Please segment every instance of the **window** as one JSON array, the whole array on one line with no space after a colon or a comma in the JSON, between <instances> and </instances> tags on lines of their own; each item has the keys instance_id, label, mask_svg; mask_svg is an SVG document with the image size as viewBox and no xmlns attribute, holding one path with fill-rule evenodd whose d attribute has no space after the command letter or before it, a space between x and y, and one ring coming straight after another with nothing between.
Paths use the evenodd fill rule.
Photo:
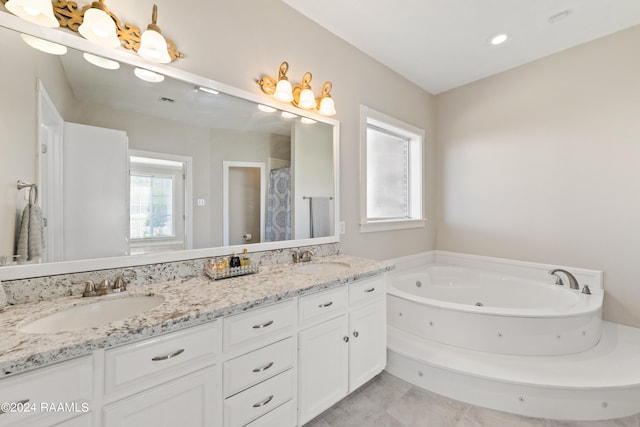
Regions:
<instances>
[{"instance_id":1,"label":"window","mask_svg":"<svg viewBox=\"0 0 640 427\"><path fill-rule=\"evenodd\" d=\"M422 159L424 131L364 106L361 106L361 179L361 231L365 232L424 227L422 188L423 176Z\"/></svg>"},{"instance_id":2,"label":"window","mask_svg":"<svg viewBox=\"0 0 640 427\"><path fill-rule=\"evenodd\" d=\"M131 176L130 201L130 234L132 239L166 238L175 236L173 219L174 187L174 180L172 176L137 175L132 172Z\"/></svg>"}]
</instances>

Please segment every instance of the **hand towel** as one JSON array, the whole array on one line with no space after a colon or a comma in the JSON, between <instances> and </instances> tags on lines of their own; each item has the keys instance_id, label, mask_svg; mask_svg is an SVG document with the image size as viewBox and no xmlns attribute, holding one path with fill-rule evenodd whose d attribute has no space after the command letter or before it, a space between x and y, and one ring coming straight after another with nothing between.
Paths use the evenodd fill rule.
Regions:
<instances>
[{"instance_id":1,"label":"hand towel","mask_svg":"<svg viewBox=\"0 0 640 427\"><path fill-rule=\"evenodd\" d=\"M330 235L330 197L312 197L310 200L311 237L326 237Z\"/></svg>"},{"instance_id":2,"label":"hand towel","mask_svg":"<svg viewBox=\"0 0 640 427\"><path fill-rule=\"evenodd\" d=\"M30 202L23 210L19 231L16 254L19 256L19 262L32 261L36 261L42 257L42 250L44 247L44 227L41 209L34 203Z\"/></svg>"}]
</instances>

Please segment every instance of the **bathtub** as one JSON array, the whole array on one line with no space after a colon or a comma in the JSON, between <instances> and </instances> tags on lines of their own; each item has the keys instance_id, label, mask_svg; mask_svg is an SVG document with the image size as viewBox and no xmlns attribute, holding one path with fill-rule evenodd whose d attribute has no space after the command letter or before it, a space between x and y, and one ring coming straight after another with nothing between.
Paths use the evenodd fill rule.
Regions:
<instances>
[{"instance_id":1,"label":"bathtub","mask_svg":"<svg viewBox=\"0 0 640 427\"><path fill-rule=\"evenodd\" d=\"M512 355L535 356L563 355L583 352L596 345L601 338L603 293L602 289L592 289L593 294L589 295L554 284L549 275L549 282L453 265L431 264L400 271L391 275L388 281L387 299L388 325L418 337L461 348L479 351Z\"/></svg>"}]
</instances>

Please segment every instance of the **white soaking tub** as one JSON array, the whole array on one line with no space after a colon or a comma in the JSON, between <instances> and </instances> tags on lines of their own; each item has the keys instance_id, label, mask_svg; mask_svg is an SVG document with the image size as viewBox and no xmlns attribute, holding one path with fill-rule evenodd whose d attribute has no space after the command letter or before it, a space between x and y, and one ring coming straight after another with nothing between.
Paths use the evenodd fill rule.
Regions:
<instances>
[{"instance_id":1,"label":"white soaking tub","mask_svg":"<svg viewBox=\"0 0 640 427\"><path fill-rule=\"evenodd\" d=\"M515 355L538 356L562 355L583 352L597 344L601 336L603 293L601 289L592 289L593 295L583 294L566 286L559 286L550 281L536 280L477 269L452 265L431 264L416 267L390 275L388 283L388 325L418 337L445 344L477 351Z\"/></svg>"}]
</instances>

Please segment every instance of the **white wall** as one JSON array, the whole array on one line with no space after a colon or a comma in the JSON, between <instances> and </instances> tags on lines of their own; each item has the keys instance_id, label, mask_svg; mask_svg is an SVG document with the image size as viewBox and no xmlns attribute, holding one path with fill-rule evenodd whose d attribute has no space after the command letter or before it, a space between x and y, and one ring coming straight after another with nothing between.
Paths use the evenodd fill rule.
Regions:
<instances>
[{"instance_id":1,"label":"white wall","mask_svg":"<svg viewBox=\"0 0 640 427\"><path fill-rule=\"evenodd\" d=\"M438 208L437 249L604 270L605 274L605 319L640 327L640 271L638 260L640 244L640 69L640 26L568 50L515 69L437 96Z\"/></svg>"},{"instance_id":2,"label":"white wall","mask_svg":"<svg viewBox=\"0 0 640 427\"><path fill-rule=\"evenodd\" d=\"M299 82L305 71L313 73L312 89L318 94L324 80L331 80L334 88L332 92L338 112L335 118L341 121L341 195L340 206L347 233L341 237L343 252L380 259L390 258L433 249L434 225L431 221L426 229L359 234L359 154L358 147L359 105L364 104L426 130L427 134L425 156L429 173L426 199L430 200L433 188L435 161L433 149L434 113L434 97L419 88L317 25L278 0L245 0L233 1L215 0L184 2L158 0L158 23L164 35L172 39L186 57L176 62L175 66L254 93L262 93L254 81L265 74L275 77L281 61L286 60L290 63L290 81ZM110 0L107 6L123 19L144 27L150 19L151 4L126 0ZM432 203L426 203L427 216L432 219Z\"/></svg>"}]
</instances>

